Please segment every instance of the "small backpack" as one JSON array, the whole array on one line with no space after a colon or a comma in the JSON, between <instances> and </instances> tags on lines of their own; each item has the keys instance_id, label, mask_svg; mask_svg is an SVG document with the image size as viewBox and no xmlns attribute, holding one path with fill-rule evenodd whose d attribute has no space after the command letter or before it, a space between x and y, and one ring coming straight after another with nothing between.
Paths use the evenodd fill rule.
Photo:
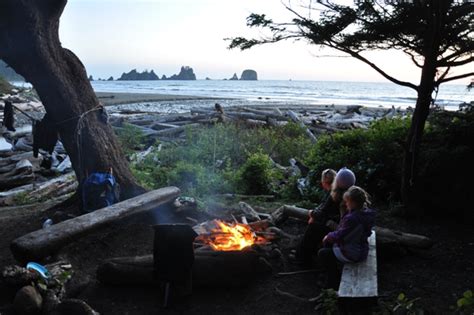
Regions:
<instances>
[{"instance_id":1,"label":"small backpack","mask_svg":"<svg viewBox=\"0 0 474 315\"><path fill-rule=\"evenodd\" d=\"M112 174L108 173L100 173L96 172L98 173L93 173L88 176L83 183L82 192L83 209L85 212L89 212L109 206L119 201L119 186L115 178Z\"/></svg>"}]
</instances>

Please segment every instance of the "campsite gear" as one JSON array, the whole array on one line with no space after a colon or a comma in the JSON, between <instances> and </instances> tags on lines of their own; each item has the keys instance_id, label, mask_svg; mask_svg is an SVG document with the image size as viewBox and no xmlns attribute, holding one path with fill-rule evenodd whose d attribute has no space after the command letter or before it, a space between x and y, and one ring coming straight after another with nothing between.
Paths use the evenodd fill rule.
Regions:
<instances>
[{"instance_id":1,"label":"campsite gear","mask_svg":"<svg viewBox=\"0 0 474 315\"><path fill-rule=\"evenodd\" d=\"M40 264L34 262L30 262L26 265L26 269L29 270L31 270L37 272L42 278L46 280L49 279L49 272L47 269L47 268Z\"/></svg>"},{"instance_id":2,"label":"campsite gear","mask_svg":"<svg viewBox=\"0 0 474 315\"><path fill-rule=\"evenodd\" d=\"M82 194L83 208L85 212L89 212L109 206L118 202L119 200L119 186L114 176L110 173L101 173L97 172L93 173L86 178L83 184L82 190Z\"/></svg>"},{"instance_id":3,"label":"campsite gear","mask_svg":"<svg viewBox=\"0 0 474 315\"><path fill-rule=\"evenodd\" d=\"M336 182L336 186L339 188L343 189L347 189L352 186L356 184L356 178L354 174L351 170L344 167L337 172L335 180Z\"/></svg>"},{"instance_id":4,"label":"campsite gear","mask_svg":"<svg viewBox=\"0 0 474 315\"><path fill-rule=\"evenodd\" d=\"M189 226L182 224L164 224L154 226L155 235L154 240L154 278L164 285L164 307L168 307L172 291L176 293L175 295L190 295L192 288L192 268L194 261L194 254L193 243L198 234Z\"/></svg>"},{"instance_id":5,"label":"campsite gear","mask_svg":"<svg viewBox=\"0 0 474 315\"><path fill-rule=\"evenodd\" d=\"M9 101L5 101L4 112L3 125L10 131L15 132L16 130L14 127L14 117L13 106L11 102Z\"/></svg>"},{"instance_id":6,"label":"campsite gear","mask_svg":"<svg viewBox=\"0 0 474 315\"><path fill-rule=\"evenodd\" d=\"M44 221L42 228L43 226L43 230L44 229L48 228L53 225L53 221L52 220L48 218L48 219Z\"/></svg>"},{"instance_id":7,"label":"campsite gear","mask_svg":"<svg viewBox=\"0 0 474 315\"><path fill-rule=\"evenodd\" d=\"M41 121L33 121L32 130L33 128L33 153L34 157L38 157L39 150L41 149L46 151L51 154L54 152L54 149L58 140L58 134L54 123L49 118L48 114L46 114Z\"/></svg>"}]
</instances>

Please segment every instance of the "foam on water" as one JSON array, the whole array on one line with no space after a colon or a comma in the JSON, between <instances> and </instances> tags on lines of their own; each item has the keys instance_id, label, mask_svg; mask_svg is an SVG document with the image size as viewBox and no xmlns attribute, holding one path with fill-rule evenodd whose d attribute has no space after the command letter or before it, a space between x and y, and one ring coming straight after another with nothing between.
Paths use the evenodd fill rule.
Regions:
<instances>
[{"instance_id":1,"label":"foam on water","mask_svg":"<svg viewBox=\"0 0 474 315\"><path fill-rule=\"evenodd\" d=\"M272 81L268 80L254 81L196 80L198 81L96 81L92 82L94 89L99 92L155 93L160 94L170 94L237 99L240 105L246 105L272 103L306 104L329 105L361 105L365 106L402 107L414 106L416 101L416 93L411 89L390 83L341 82L321 81ZM469 102L473 99L473 94L468 92L465 85L442 85L437 98L437 104L456 109L460 103Z\"/></svg>"}]
</instances>

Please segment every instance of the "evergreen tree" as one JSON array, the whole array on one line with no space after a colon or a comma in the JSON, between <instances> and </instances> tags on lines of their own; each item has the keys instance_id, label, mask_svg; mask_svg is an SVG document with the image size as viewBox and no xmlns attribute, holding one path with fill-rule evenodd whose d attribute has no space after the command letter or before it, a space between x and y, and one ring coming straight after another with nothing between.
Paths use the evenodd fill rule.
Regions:
<instances>
[{"instance_id":1,"label":"evergreen tree","mask_svg":"<svg viewBox=\"0 0 474 315\"><path fill-rule=\"evenodd\" d=\"M255 39L240 37L232 38L229 47L245 50L257 45L279 42L290 39L296 40L303 39L314 45L328 47L364 62L388 80L396 84L413 89L417 94L417 101L405 147L401 192L404 201L408 203L412 201L415 188L419 150L425 124L433 98L433 93L438 91L441 84L470 76L474 76L474 72L470 72L453 74L453 69L468 64L474 60L474 6L470 1L458 0L397 0L389 1L365 0L355 1L352 5L340 4L336 1L327 0L311 1L305 11L318 16L314 18L308 14L304 15L289 5L285 7L295 16L290 22L275 22L264 14L251 14L247 19L247 26L258 27L268 31L268 35ZM364 52L375 50L389 50L391 49L403 51L421 71L419 83L406 82L395 77L384 71L383 65L377 65L368 58L364 56Z\"/></svg>"}]
</instances>

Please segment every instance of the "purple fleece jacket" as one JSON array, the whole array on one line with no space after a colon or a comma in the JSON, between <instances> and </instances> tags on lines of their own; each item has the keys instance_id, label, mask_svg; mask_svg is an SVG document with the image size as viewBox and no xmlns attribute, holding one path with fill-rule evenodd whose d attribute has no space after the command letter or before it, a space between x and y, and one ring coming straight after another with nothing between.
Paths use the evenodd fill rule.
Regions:
<instances>
[{"instance_id":1,"label":"purple fleece jacket","mask_svg":"<svg viewBox=\"0 0 474 315\"><path fill-rule=\"evenodd\" d=\"M368 238L371 234L375 219L375 213L372 209L366 209L359 211L350 211L343 217L337 229L327 235L325 245L332 244L338 247L345 258L350 261L354 262L358 262L366 259L368 254Z\"/></svg>"}]
</instances>

